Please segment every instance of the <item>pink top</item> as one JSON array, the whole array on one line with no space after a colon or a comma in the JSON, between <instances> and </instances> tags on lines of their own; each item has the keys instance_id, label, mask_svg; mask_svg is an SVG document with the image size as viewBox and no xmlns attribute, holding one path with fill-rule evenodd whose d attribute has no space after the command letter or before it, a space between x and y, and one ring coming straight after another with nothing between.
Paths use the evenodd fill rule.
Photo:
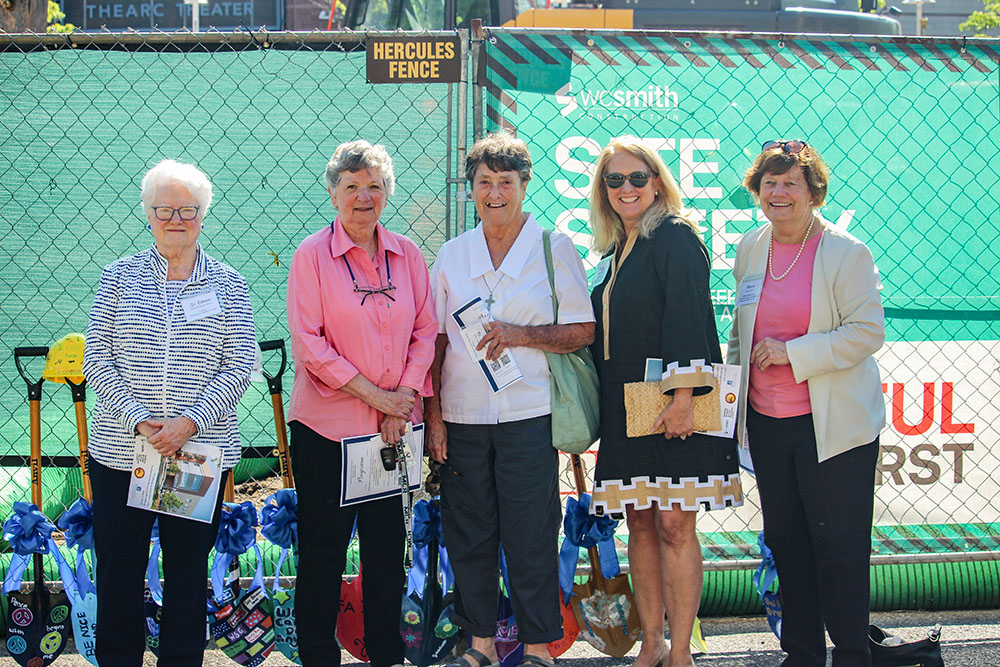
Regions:
<instances>
[{"instance_id":1,"label":"pink top","mask_svg":"<svg viewBox=\"0 0 1000 667\"><path fill-rule=\"evenodd\" d=\"M432 395L430 372L438 326L428 271L423 254L411 240L377 225L378 249L373 259L347 235L338 218L332 225L307 237L295 251L288 274L287 311L295 373L287 420L300 422L330 440L379 432L383 414L340 388L359 373L384 390L395 390L399 385L413 388L422 396ZM362 306L363 293L355 292L350 270L361 288L379 288L391 282L393 302L383 294L368 295ZM422 421L419 399L410 420L413 424Z\"/></svg>"},{"instance_id":2,"label":"pink top","mask_svg":"<svg viewBox=\"0 0 1000 667\"><path fill-rule=\"evenodd\" d=\"M787 276L778 282L771 279L770 272L765 272L765 279L757 310L753 335L753 345L768 337L781 341L787 341L805 335L808 331L811 309L811 292L814 263L822 232L807 241L798 260ZM748 399L752 407L759 413L776 418L793 417L812 413L807 382L796 383L791 365L772 365L762 372L751 362L750 369ZM788 244L773 242L772 271L780 277L791 264L802 243Z\"/></svg>"}]
</instances>

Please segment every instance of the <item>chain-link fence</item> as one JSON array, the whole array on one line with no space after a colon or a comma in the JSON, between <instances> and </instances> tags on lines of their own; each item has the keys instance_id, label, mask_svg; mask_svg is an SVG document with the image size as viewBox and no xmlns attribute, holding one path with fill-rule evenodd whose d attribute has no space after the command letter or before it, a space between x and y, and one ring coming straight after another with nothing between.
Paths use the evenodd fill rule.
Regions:
<instances>
[{"instance_id":1,"label":"chain-link fence","mask_svg":"<svg viewBox=\"0 0 1000 667\"><path fill-rule=\"evenodd\" d=\"M199 239L208 253L238 269L248 280L259 340L287 338L285 295L288 265L299 241L331 221L335 214L322 176L326 163L339 142L360 138L386 145L395 162L396 189L382 217L384 225L418 242L429 262L454 229L449 195L453 148L457 138L457 95L450 84L371 85L366 82L364 34L216 33L111 33L62 36L0 36L0 160L4 165L0 194L3 258L0 274L0 334L7 350L0 357L0 513L6 518L14 501L28 499L28 410L25 385L16 371L10 348L20 345L50 345L67 332L84 332L101 268L117 258L149 246L152 240L139 201L139 181L147 169L167 156L199 165L212 179L215 197ZM75 464L77 441L70 390L46 382L42 403L45 511L53 519L80 494L80 471L56 467ZM239 408L242 440L248 455L235 471L238 499L260 499L280 486L274 457L275 433L268 390L263 383L250 386ZM264 353L265 367L276 368L275 352ZM42 370L36 361L29 371L37 378ZM286 395L292 380L290 371L284 381Z\"/></svg>"},{"instance_id":2,"label":"chain-link fence","mask_svg":"<svg viewBox=\"0 0 1000 667\"><path fill-rule=\"evenodd\" d=\"M597 154L610 137L634 133L656 146L674 172L713 253L712 286L721 336L729 330L735 294L730 272L734 243L764 219L738 183L764 139L804 137L824 154L834 177L824 216L869 244L882 274L890 340L880 354L890 425L882 437L874 553L1000 550L998 399L1000 358L1000 94L998 41L511 29L493 30L471 43L476 84L468 95L476 128L513 127L531 148L536 167L526 206L542 223L572 235L588 266L593 266L586 202ZM126 33L61 36L0 36L0 204L4 260L0 266L0 333L6 345L48 345L69 331L83 331L101 266L151 243L138 203L140 175L164 156L195 162L210 175L216 196L201 238L208 252L238 269L249 280L259 339L287 337L284 293L288 262L299 241L333 218L321 171L337 143L359 137L385 144L396 161L397 191L382 218L390 229L410 235L431 262L441 244L467 224L459 164L465 149L465 87L444 84L372 85L365 82L365 34L253 33ZM0 513L28 495L26 392L9 353L0 356ZM46 512L53 519L79 494L79 472L50 466L72 463L77 444L69 391L48 383L42 401ZM259 500L279 486L271 409L265 385L252 385L239 408L246 458L236 470L237 498ZM753 559L760 519L752 477L744 476L746 504L741 510L709 513L698 520L707 560ZM565 459L562 489L571 494L574 480Z\"/></svg>"},{"instance_id":3,"label":"chain-link fence","mask_svg":"<svg viewBox=\"0 0 1000 667\"><path fill-rule=\"evenodd\" d=\"M883 434L877 482L875 553L995 549L1000 525L1000 427L997 422L1000 390L1000 98L997 40L758 35L510 28L486 31L478 73L488 127L512 128L530 145L537 175L529 187L527 210L574 239L590 267L599 259L590 249L587 200L598 154L611 137L636 134L658 150L675 176L712 254L712 292L723 345L731 327L735 295L731 271L735 245L742 234L766 220L739 183L765 140L802 137L819 150L833 170L824 217L864 241L874 253L884 286L888 341L878 355L885 389L889 426ZM762 526L752 477L744 475L747 505L735 512L711 512L698 520L707 557L753 553L754 534Z\"/></svg>"}]
</instances>

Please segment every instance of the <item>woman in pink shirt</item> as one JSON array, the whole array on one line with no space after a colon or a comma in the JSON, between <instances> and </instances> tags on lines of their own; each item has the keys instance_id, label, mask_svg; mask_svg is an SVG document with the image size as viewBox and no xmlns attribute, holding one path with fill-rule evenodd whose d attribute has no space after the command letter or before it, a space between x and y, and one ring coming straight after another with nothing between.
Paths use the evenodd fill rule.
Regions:
<instances>
[{"instance_id":1,"label":"woman in pink shirt","mask_svg":"<svg viewBox=\"0 0 1000 667\"><path fill-rule=\"evenodd\" d=\"M879 371L872 355L884 344L884 316L880 299L881 282L870 251L861 241L825 222L816 211L826 199L829 170L816 151L803 141L768 141L746 175L744 185L756 197L769 223L744 235L738 246L734 269L739 294L728 349L728 363L742 365L742 387L737 436L752 456L763 515L765 538L776 560L782 604L781 642L787 667L823 667L826 663L825 627L833 643L833 667L867 667L872 664L868 646L869 560L878 436L885 421Z\"/></svg>"},{"instance_id":2,"label":"woman in pink shirt","mask_svg":"<svg viewBox=\"0 0 1000 667\"><path fill-rule=\"evenodd\" d=\"M394 185L393 163L384 147L361 140L340 144L326 168L325 178L337 216L333 223L303 240L293 257L288 278L287 309L295 374L289 409L292 454L298 497L298 571L296 591L296 621L302 665L339 666L341 653L335 637L341 577L346 563L346 550L356 518L360 545L366 650L374 667L384 667L404 663L404 647L398 628L403 586L404 524L397 496L340 507L342 438L379 433L387 444L398 443L408 423L421 422L419 396L431 395L429 372L438 327L426 263L419 248L406 237L389 231L378 221Z\"/></svg>"}]
</instances>

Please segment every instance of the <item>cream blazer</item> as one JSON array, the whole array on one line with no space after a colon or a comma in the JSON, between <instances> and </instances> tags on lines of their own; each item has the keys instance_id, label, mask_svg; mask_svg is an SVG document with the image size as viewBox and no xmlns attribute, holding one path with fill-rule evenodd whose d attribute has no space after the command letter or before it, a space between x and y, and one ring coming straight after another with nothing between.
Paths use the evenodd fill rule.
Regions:
<instances>
[{"instance_id":1,"label":"cream blazer","mask_svg":"<svg viewBox=\"0 0 1000 667\"><path fill-rule=\"evenodd\" d=\"M787 353L796 382L807 381L812 410L818 458L820 462L875 439L885 425L885 409L878 366L872 356L883 345L885 338L884 313L880 299L881 281L869 249L859 240L824 220L825 228L816 253L811 292L811 312L807 334L786 342ZM737 433L740 444L747 447L745 427L746 420L750 354L757 310L757 302L736 307L728 345L727 363L741 365L742 371ZM771 224L767 223L743 236L738 246L733 272L738 289L743 282L762 279L766 273Z\"/></svg>"}]
</instances>

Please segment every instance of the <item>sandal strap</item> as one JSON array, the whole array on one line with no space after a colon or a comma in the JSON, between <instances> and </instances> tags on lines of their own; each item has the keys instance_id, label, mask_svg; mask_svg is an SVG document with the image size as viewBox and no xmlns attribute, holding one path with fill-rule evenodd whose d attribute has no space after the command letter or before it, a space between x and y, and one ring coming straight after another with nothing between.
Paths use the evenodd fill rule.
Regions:
<instances>
[{"instance_id":1,"label":"sandal strap","mask_svg":"<svg viewBox=\"0 0 1000 667\"><path fill-rule=\"evenodd\" d=\"M554 667L554 662L547 661L537 656L530 654L525 654L519 663L519 665L531 665L535 667Z\"/></svg>"},{"instance_id":2,"label":"sandal strap","mask_svg":"<svg viewBox=\"0 0 1000 667\"><path fill-rule=\"evenodd\" d=\"M454 662L445 667L491 667L495 664L483 653L473 648L468 648L465 653L456 659ZM471 658L477 662L473 663L469 658Z\"/></svg>"}]
</instances>

